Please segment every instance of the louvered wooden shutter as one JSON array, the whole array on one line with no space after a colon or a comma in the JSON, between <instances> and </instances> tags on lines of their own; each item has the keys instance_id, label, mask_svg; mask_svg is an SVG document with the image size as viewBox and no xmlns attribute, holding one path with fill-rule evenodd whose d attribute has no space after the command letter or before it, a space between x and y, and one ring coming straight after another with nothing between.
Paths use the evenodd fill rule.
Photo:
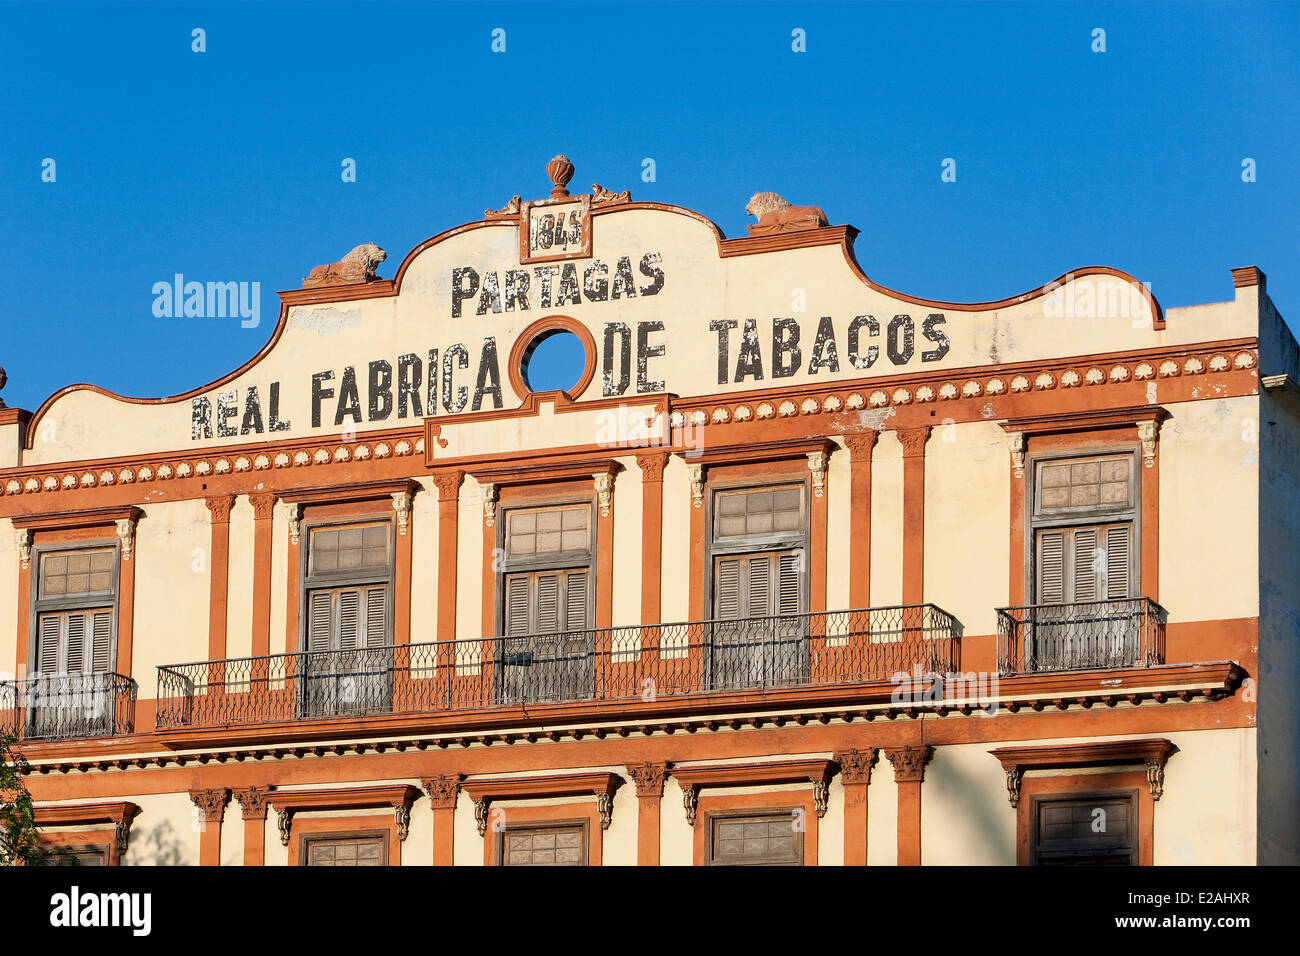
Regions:
<instances>
[{"instance_id":1,"label":"louvered wooden shutter","mask_svg":"<svg viewBox=\"0 0 1300 956\"><path fill-rule=\"evenodd\" d=\"M106 609L91 612L92 648L92 670L97 673L106 673L114 670L110 656L111 646L111 636L112 612Z\"/></svg>"},{"instance_id":2,"label":"louvered wooden shutter","mask_svg":"<svg viewBox=\"0 0 1300 956\"><path fill-rule=\"evenodd\" d=\"M722 558L717 561L715 585L715 617L719 620L735 620L741 617L740 598L740 582L741 560L736 558Z\"/></svg>"},{"instance_id":3,"label":"louvered wooden shutter","mask_svg":"<svg viewBox=\"0 0 1300 956\"><path fill-rule=\"evenodd\" d=\"M587 628L588 592L588 570L570 572L566 575L565 612L565 630L570 631L583 630Z\"/></svg>"},{"instance_id":4,"label":"louvered wooden shutter","mask_svg":"<svg viewBox=\"0 0 1300 956\"><path fill-rule=\"evenodd\" d=\"M505 631L506 635L521 635L529 633L530 627L529 601L530 581L529 576L525 574L507 576L506 583L506 598Z\"/></svg>"},{"instance_id":5,"label":"louvered wooden shutter","mask_svg":"<svg viewBox=\"0 0 1300 956\"><path fill-rule=\"evenodd\" d=\"M747 611L746 616L750 618L763 617L771 614L771 598L772 590L771 557L765 556L752 556L748 559L747 590Z\"/></svg>"},{"instance_id":6,"label":"louvered wooden shutter","mask_svg":"<svg viewBox=\"0 0 1300 956\"><path fill-rule=\"evenodd\" d=\"M1121 600L1130 597L1130 580L1131 526L1114 526L1106 529L1106 599L1111 600Z\"/></svg>"},{"instance_id":7,"label":"louvered wooden shutter","mask_svg":"<svg viewBox=\"0 0 1300 956\"><path fill-rule=\"evenodd\" d=\"M40 615L38 627L37 665L40 672L47 675L57 673L59 668L59 655L64 615L48 613Z\"/></svg>"},{"instance_id":8,"label":"louvered wooden shutter","mask_svg":"<svg viewBox=\"0 0 1300 956\"><path fill-rule=\"evenodd\" d=\"M791 552L778 555L778 572L777 613L783 615L791 615L800 613L800 592L798 563L798 554Z\"/></svg>"},{"instance_id":9,"label":"louvered wooden shutter","mask_svg":"<svg viewBox=\"0 0 1300 956\"><path fill-rule=\"evenodd\" d=\"M1105 565L1098 561L1098 533L1096 529L1078 529L1073 532L1073 590L1072 601L1077 602L1095 601L1098 597L1098 579Z\"/></svg>"},{"instance_id":10,"label":"louvered wooden shutter","mask_svg":"<svg viewBox=\"0 0 1300 956\"><path fill-rule=\"evenodd\" d=\"M65 670L69 673L80 673L85 670L86 652L86 629L87 621L85 612L72 612L67 615L67 645Z\"/></svg>"},{"instance_id":11,"label":"louvered wooden shutter","mask_svg":"<svg viewBox=\"0 0 1300 956\"><path fill-rule=\"evenodd\" d=\"M388 643L386 630L387 590L386 586L372 586L366 589L365 642L365 646L370 647L384 646Z\"/></svg>"},{"instance_id":12,"label":"louvered wooden shutter","mask_svg":"<svg viewBox=\"0 0 1300 956\"><path fill-rule=\"evenodd\" d=\"M332 593L325 590L311 591L308 624L308 651L321 652L330 650L333 625Z\"/></svg>"},{"instance_id":13,"label":"louvered wooden shutter","mask_svg":"<svg viewBox=\"0 0 1300 956\"><path fill-rule=\"evenodd\" d=\"M1064 603L1066 599L1064 565L1065 533L1060 531L1042 532L1038 539L1039 565L1037 603L1044 604L1055 604Z\"/></svg>"},{"instance_id":14,"label":"louvered wooden shutter","mask_svg":"<svg viewBox=\"0 0 1300 956\"><path fill-rule=\"evenodd\" d=\"M360 616L361 588L346 588L338 590L338 649L343 650L354 650L360 645Z\"/></svg>"},{"instance_id":15,"label":"louvered wooden shutter","mask_svg":"<svg viewBox=\"0 0 1300 956\"><path fill-rule=\"evenodd\" d=\"M559 576L556 572L537 575L537 633L551 633L559 630Z\"/></svg>"}]
</instances>

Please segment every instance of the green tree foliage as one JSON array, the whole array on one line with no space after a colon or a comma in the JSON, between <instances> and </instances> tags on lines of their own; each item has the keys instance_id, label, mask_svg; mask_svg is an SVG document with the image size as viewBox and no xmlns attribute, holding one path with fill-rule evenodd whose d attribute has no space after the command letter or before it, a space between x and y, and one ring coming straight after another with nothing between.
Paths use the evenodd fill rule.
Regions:
<instances>
[{"instance_id":1,"label":"green tree foliage","mask_svg":"<svg viewBox=\"0 0 1300 956\"><path fill-rule=\"evenodd\" d=\"M30 769L23 755L12 748L16 738L0 734L0 866L29 865L44 865L47 861L46 854L39 845L32 798L25 785L24 776Z\"/></svg>"}]
</instances>

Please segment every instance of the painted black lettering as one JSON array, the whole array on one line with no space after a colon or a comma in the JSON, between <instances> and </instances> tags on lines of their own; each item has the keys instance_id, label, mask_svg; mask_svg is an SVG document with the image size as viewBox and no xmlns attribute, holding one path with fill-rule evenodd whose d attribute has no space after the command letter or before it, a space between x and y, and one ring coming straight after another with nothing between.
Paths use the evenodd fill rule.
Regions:
<instances>
[{"instance_id":1,"label":"painted black lettering","mask_svg":"<svg viewBox=\"0 0 1300 956\"><path fill-rule=\"evenodd\" d=\"M479 277L476 271L471 267L453 268L451 293L452 301L451 317L461 317L462 301L472 298L477 292L479 284Z\"/></svg>"},{"instance_id":2,"label":"painted black lettering","mask_svg":"<svg viewBox=\"0 0 1300 956\"><path fill-rule=\"evenodd\" d=\"M483 342L475 389L472 404L472 410L477 411L481 409L484 394L490 394L493 398L493 409L503 408L503 401L496 347L494 337L486 337Z\"/></svg>"},{"instance_id":3,"label":"painted black lettering","mask_svg":"<svg viewBox=\"0 0 1300 956\"><path fill-rule=\"evenodd\" d=\"M580 305L581 299L576 264L569 262L563 265L560 282L557 293L555 303L557 307L566 303Z\"/></svg>"},{"instance_id":4,"label":"painted black lettering","mask_svg":"<svg viewBox=\"0 0 1300 956\"><path fill-rule=\"evenodd\" d=\"M656 294L663 288L665 279L663 270L657 267L662 260L660 255L657 251L644 254L640 261L639 268L642 274L651 279L649 284L638 289L641 296L652 296Z\"/></svg>"},{"instance_id":5,"label":"painted black lettering","mask_svg":"<svg viewBox=\"0 0 1300 956\"><path fill-rule=\"evenodd\" d=\"M636 289L630 261L630 257L624 256L619 259L616 265L616 270L611 291L611 299L616 300L623 296L631 298L636 296Z\"/></svg>"},{"instance_id":6,"label":"painted black lettering","mask_svg":"<svg viewBox=\"0 0 1300 956\"><path fill-rule=\"evenodd\" d=\"M592 302L606 301L609 293L609 281L605 277L608 273L608 267L599 260L593 260L584 271L584 292L588 300Z\"/></svg>"},{"instance_id":7,"label":"painted black lettering","mask_svg":"<svg viewBox=\"0 0 1300 956\"><path fill-rule=\"evenodd\" d=\"M757 320L751 318L744 321L738 358L735 373L734 381L738 383L751 376L757 380L763 380L763 369L758 339Z\"/></svg>"},{"instance_id":8,"label":"painted black lettering","mask_svg":"<svg viewBox=\"0 0 1300 956\"><path fill-rule=\"evenodd\" d=\"M737 320L712 320L709 325L709 329L718 333L718 361L717 366L718 384L728 384L729 356L729 331L737 327Z\"/></svg>"},{"instance_id":9,"label":"painted black lettering","mask_svg":"<svg viewBox=\"0 0 1300 956\"><path fill-rule=\"evenodd\" d=\"M798 371L802 361L802 354L799 346L800 328L795 318L773 318L772 345L773 352L772 365L772 378L790 377Z\"/></svg>"},{"instance_id":10,"label":"painted black lettering","mask_svg":"<svg viewBox=\"0 0 1300 956\"><path fill-rule=\"evenodd\" d=\"M442 402L444 410L451 414L458 414L463 411L469 400L468 388L462 385L456 388L453 402L453 362L456 369L467 369L469 362L468 352L462 344L455 344L445 349L442 365Z\"/></svg>"},{"instance_id":11,"label":"painted black lettering","mask_svg":"<svg viewBox=\"0 0 1300 956\"><path fill-rule=\"evenodd\" d=\"M948 354L950 347L950 341L947 335L939 326L946 324L946 320L943 314L929 314L922 324L922 334L929 341L935 343L936 348L922 352L921 357L922 362L929 362L938 361Z\"/></svg>"},{"instance_id":12,"label":"painted black lettering","mask_svg":"<svg viewBox=\"0 0 1300 956\"><path fill-rule=\"evenodd\" d=\"M602 379L602 395L607 396L623 395L629 385L631 369L631 330L625 322L611 322L604 325ZM617 379L615 375L616 347L617 351ZM617 346L614 339L618 340Z\"/></svg>"},{"instance_id":13,"label":"painted black lettering","mask_svg":"<svg viewBox=\"0 0 1300 956\"><path fill-rule=\"evenodd\" d=\"M519 270L511 269L506 272L504 299L504 305L507 312L513 311L517 305L518 309L522 311L530 309L527 297L530 284L530 278L526 270Z\"/></svg>"},{"instance_id":14,"label":"painted black lettering","mask_svg":"<svg viewBox=\"0 0 1300 956\"><path fill-rule=\"evenodd\" d=\"M808 367L808 374L814 374L822 368L827 368L833 373L837 373L839 369L839 363L833 323L831 316L821 316Z\"/></svg>"},{"instance_id":15,"label":"painted black lettering","mask_svg":"<svg viewBox=\"0 0 1300 956\"><path fill-rule=\"evenodd\" d=\"M259 393L256 386L250 386L245 399L245 406L240 428L240 435L246 435L252 433L260 434L264 433L264 425Z\"/></svg>"},{"instance_id":16,"label":"painted black lettering","mask_svg":"<svg viewBox=\"0 0 1300 956\"><path fill-rule=\"evenodd\" d=\"M661 356L665 355L665 345L661 343L650 346L648 339L650 334L664 331L663 323L659 321L638 322L637 337L637 393L664 392L665 384L662 380L654 381L649 380L648 369L648 359Z\"/></svg>"},{"instance_id":17,"label":"painted black lettering","mask_svg":"<svg viewBox=\"0 0 1300 956\"><path fill-rule=\"evenodd\" d=\"M344 369L341 381L334 425L342 425L344 417L351 417L354 423L362 423L362 415L359 394L354 367L349 366Z\"/></svg>"},{"instance_id":18,"label":"painted black lettering","mask_svg":"<svg viewBox=\"0 0 1300 956\"><path fill-rule=\"evenodd\" d=\"M490 308L493 313L500 313L502 309L501 297L497 272L493 270L485 273L482 279L481 292L475 315L484 316Z\"/></svg>"},{"instance_id":19,"label":"painted black lettering","mask_svg":"<svg viewBox=\"0 0 1300 956\"><path fill-rule=\"evenodd\" d=\"M397 389L398 415L399 419L408 417L408 408L412 410L415 417L422 417L421 397L422 365L418 355L408 353L398 357L398 382Z\"/></svg>"},{"instance_id":20,"label":"painted black lettering","mask_svg":"<svg viewBox=\"0 0 1300 956\"><path fill-rule=\"evenodd\" d=\"M855 369L863 369L870 368L878 358L879 352L878 346L874 344L869 345L864 355L860 348L859 343L861 329L865 327L869 336L874 338L879 335L880 329L879 322L870 314L856 316L849 325L847 340L849 361Z\"/></svg>"},{"instance_id":21,"label":"painted black lettering","mask_svg":"<svg viewBox=\"0 0 1300 956\"><path fill-rule=\"evenodd\" d=\"M210 401L206 396L192 400L192 440L209 439L213 437L212 428L212 410Z\"/></svg>"},{"instance_id":22,"label":"painted black lettering","mask_svg":"<svg viewBox=\"0 0 1300 956\"><path fill-rule=\"evenodd\" d=\"M335 379L335 374L332 370L316 373L312 377L312 427L317 428L321 426L321 404L324 399L332 398L335 394L332 388L323 387L323 382Z\"/></svg>"},{"instance_id":23,"label":"painted black lettering","mask_svg":"<svg viewBox=\"0 0 1300 956\"><path fill-rule=\"evenodd\" d=\"M393 408L392 383L392 367L387 361L377 360L369 363L368 390L368 419L372 421L385 420L391 415Z\"/></svg>"},{"instance_id":24,"label":"painted black lettering","mask_svg":"<svg viewBox=\"0 0 1300 956\"><path fill-rule=\"evenodd\" d=\"M905 314L897 314L891 320L887 329L886 343L887 351L891 361L896 365L906 364L912 357L914 353L915 343L914 323L910 316Z\"/></svg>"},{"instance_id":25,"label":"painted black lettering","mask_svg":"<svg viewBox=\"0 0 1300 956\"><path fill-rule=\"evenodd\" d=\"M280 384L277 380L270 384L269 389L268 423L270 432L286 431L290 429L291 425L290 421L281 421L279 417L279 402Z\"/></svg>"}]
</instances>

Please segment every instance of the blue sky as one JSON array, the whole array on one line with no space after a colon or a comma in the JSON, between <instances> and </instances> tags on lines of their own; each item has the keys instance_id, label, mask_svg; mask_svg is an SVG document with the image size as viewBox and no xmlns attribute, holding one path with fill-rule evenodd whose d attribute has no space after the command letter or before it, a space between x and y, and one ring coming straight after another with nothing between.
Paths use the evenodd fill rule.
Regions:
<instances>
[{"instance_id":1,"label":"blue sky","mask_svg":"<svg viewBox=\"0 0 1300 956\"><path fill-rule=\"evenodd\" d=\"M1293 329L1300 318L1300 3L887 3L551 4L0 4L0 230L7 276L0 345L7 404L34 409L59 386L85 380L133 396L171 395L208 382L248 360L271 335L279 290L297 287L308 270L372 239L389 251L385 277L415 244L517 194L543 195L545 160L563 150L579 167L575 179L702 211L731 235L744 234L748 195L770 189L862 229L856 252L868 275L888 287L934 299L987 300L1020 293L1083 264L1115 265L1148 282L1165 307L1231 299L1230 267L1257 264ZM237 320L156 318L151 287L179 272L196 279L261 282L261 327L246 330ZM943 158L957 159L957 182L940 182ZM341 182L342 158L357 159L357 182ZM506 29L506 53L491 53L491 30ZM806 30L807 53L791 52L792 29ZM191 52L192 28L205 29L207 52ZM656 160L656 182L640 180L645 157ZM1093 29L1106 30L1106 52L1091 51ZM1242 182L1244 158L1256 160L1257 181ZM56 182L42 182L42 160L54 158Z\"/></svg>"}]
</instances>

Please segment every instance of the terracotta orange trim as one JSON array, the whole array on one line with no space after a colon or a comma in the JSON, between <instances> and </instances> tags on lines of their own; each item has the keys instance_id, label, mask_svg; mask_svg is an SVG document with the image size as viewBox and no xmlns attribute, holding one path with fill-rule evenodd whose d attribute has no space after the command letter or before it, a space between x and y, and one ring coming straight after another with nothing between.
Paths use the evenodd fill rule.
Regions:
<instances>
[{"instance_id":1,"label":"terracotta orange trim","mask_svg":"<svg viewBox=\"0 0 1300 956\"><path fill-rule=\"evenodd\" d=\"M290 825L290 835L288 843L288 866L295 867L305 865L301 854L307 837L353 834L387 835L388 867L401 866L402 842L393 817L385 815L366 815L343 818L293 818Z\"/></svg>"},{"instance_id":2,"label":"terracotta orange trim","mask_svg":"<svg viewBox=\"0 0 1300 956\"><path fill-rule=\"evenodd\" d=\"M592 479L598 474L611 476L621 469L621 464L615 458L594 458L558 463L536 464L522 463L514 467L490 469L471 469L467 471L477 482L504 486L534 484L576 480L582 478Z\"/></svg>"},{"instance_id":3,"label":"terracotta orange trim","mask_svg":"<svg viewBox=\"0 0 1300 956\"><path fill-rule=\"evenodd\" d=\"M463 473L459 471L447 471L434 474L432 479L438 492L438 543L436 627L437 641L447 642L456 640L456 615L459 490L463 479Z\"/></svg>"},{"instance_id":4,"label":"terracotta orange trim","mask_svg":"<svg viewBox=\"0 0 1300 956\"><path fill-rule=\"evenodd\" d=\"M611 482L607 504L597 507L597 516L595 570L595 622L597 628L609 628L612 624L612 615L614 575L614 532L616 495Z\"/></svg>"},{"instance_id":5,"label":"terracotta orange trim","mask_svg":"<svg viewBox=\"0 0 1300 956\"><path fill-rule=\"evenodd\" d=\"M243 866L265 866L265 831L266 827L268 787L250 787L233 792L235 799L240 803L244 825Z\"/></svg>"},{"instance_id":6,"label":"terracotta orange trim","mask_svg":"<svg viewBox=\"0 0 1300 956\"><path fill-rule=\"evenodd\" d=\"M34 806L34 820L37 827L54 826L87 826L95 824L115 824L129 827L141 809L136 803L121 801L112 801L60 806Z\"/></svg>"},{"instance_id":7,"label":"terracotta orange trim","mask_svg":"<svg viewBox=\"0 0 1300 956\"><path fill-rule=\"evenodd\" d=\"M116 672L125 677L132 676L134 620L134 613L136 586L136 557L124 561L120 547L118 553L119 586L117 614Z\"/></svg>"},{"instance_id":8,"label":"terracotta orange trim","mask_svg":"<svg viewBox=\"0 0 1300 956\"><path fill-rule=\"evenodd\" d=\"M1233 281L1234 288L1238 288L1258 286L1263 293L1266 283L1266 276L1258 267L1252 266L1234 268L1230 270Z\"/></svg>"},{"instance_id":9,"label":"terracotta orange trim","mask_svg":"<svg viewBox=\"0 0 1300 956\"><path fill-rule=\"evenodd\" d=\"M852 608L870 608L872 467L873 452L879 434L874 429L844 436L844 443L850 454L850 548L848 556L849 604Z\"/></svg>"},{"instance_id":10,"label":"terracotta orange trim","mask_svg":"<svg viewBox=\"0 0 1300 956\"><path fill-rule=\"evenodd\" d=\"M812 614L827 610L827 584L829 555L827 543L828 537L828 501L830 490L830 480L829 461L822 477L823 486L821 490L814 489L810 497L809 553L807 560L809 579L808 609Z\"/></svg>"},{"instance_id":11,"label":"terracotta orange trim","mask_svg":"<svg viewBox=\"0 0 1300 956\"><path fill-rule=\"evenodd\" d=\"M586 801L576 803L552 806L537 806L515 805L494 808L492 822L484 836L484 866L497 866L502 835L514 827L526 827L530 825L554 823L584 823L587 854L586 866L603 866L603 832L597 806L594 802Z\"/></svg>"},{"instance_id":12,"label":"terracotta orange trim","mask_svg":"<svg viewBox=\"0 0 1300 956\"><path fill-rule=\"evenodd\" d=\"M481 570L482 582L480 635L485 637L497 634L498 626L495 601L497 584L498 535L497 518L490 527L485 519L482 523L482 566Z\"/></svg>"},{"instance_id":13,"label":"terracotta orange trim","mask_svg":"<svg viewBox=\"0 0 1300 956\"><path fill-rule=\"evenodd\" d=\"M94 528L113 525L119 520L137 521L145 514L140 508L131 506L53 513L17 515L11 517L11 521L15 529L28 529L36 533L47 531Z\"/></svg>"},{"instance_id":14,"label":"terracotta orange trim","mask_svg":"<svg viewBox=\"0 0 1300 956\"><path fill-rule=\"evenodd\" d=\"M268 797L268 803L277 813L288 810L292 813L325 810L359 809L377 807L409 807L421 795L418 787L407 784L340 788L326 788L306 790L272 790Z\"/></svg>"},{"instance_id":15,"label":"terracotta orange trim","mask_svg":"<svg viewBox=\"0 0 1300 956\"><path fill-rule=\"evenodd\" d=\"M230 799L230 792L226 787L206 790L190 790L190 797L196 808L196 820L200 827L200 853L199 866L221 866L221 837L226 805Z\"/></svg>"},{"instance_id":16,"label":"terracotta orange trim","mask_svg":"<svg viewBox=\"0 0 1300 956\"><path fill-rule=\"evenodd\" d=\"M692 489L688 486L686 491L689 514L689 538L690 542L688 608L689 619L693 621L702 620L709 616L704 606L705 579L713 573L707 558L707 531L704 505L695 501ZM707 479L704 494L708 495Z\"/></svg>"},{"instance_id":17,"label":"terracotta orange trim","mask_svg":"<svg viewBox=\"0 0 1300 956\"><path fill-rule=\"evenodd\" d=\"M1009 558L1009 585L1008 590L1010 606L1022 606L1028 603L1025 584L1029 573L1026 564L1026 550L1028 538L1027 493L1030 470L1022 468L1022 477L1017 477L1013 470L1009 470L1009 521L1008 525L1010 537Z\"/></svg>"},{"instance_id":18,"label":"terracotta orange trim","mask_svg":"<svg viewBox=\"0 0 1300 956\"><path fill-rule=\"evenodd\" d=\"M433 816L433 843L432 866L454 866L454 821L456 805L461 787L462 774L452 773L422 778L422 785L430 800Z\"/></svg>"},{"instance_id":19,"label":"terracotta orange trim","mask_svg":"<svg viewBox=\"0 0 1300 956\"><path fill-rule=\"evenodd\" d=\"M252 595L251 654L255 658L270 655L270 619L272 544L272 524L274 507L277 499L274 494L264 493L249 496L254 513L254 545Z\"/></svg>"},{"instance_id":20,"label":"terracotta orange trim","mask_svg":"<svg viewBox=\"0 0 1300 956\"><path fill-rule=\"evenodd\" d=\"M637 865L642 866L659 866L661 850L661 811L664 783L668 767L667 763L645 762L627 766L628 774L635 784L638 802L637 831Z\"/></svg>"},{"instance_id":21,"label":"terracotta orange trim","mask_svg":"<svg viewBox=\"0 0 1300 956\"><path fill-rule=\"evenodd\" d=\"M897 866L919 866L922 862L922 821L921 804L925 765L932 757L934 747L923 745L919 747L906 746L885 751L894 769L897 792Z\"/></svg>"},{"instance_id":22,"label":"terracotta orange trim","mask_svg":"<svg viewBox=\"0 0 1300 956\"><path fill-rule=\"evenodd\" d=\"M623 778L614 772L598 772L517 777L494 777L464 780L461 787L474 803L490 803L497 800L529 798L553 798L584 795L611 796L623 782Z\"/></svg>"},{"instance_id":23,"label":"terracotta orange trim","mask_svg":"<svg viewBox=\"0 0 1300 956\"><path fill-rule=\"evenodd\" d=\"M1141 551L1139 569L1138 593L1158 602L1160 591L1159 587L1160 497L1160 457L1158 453L1151 465L1140 469L1145 472L1140 479Z\"/></svg>"},{"instance_id":24,"label":"terracotta orange trim","mask_svg":"<svg viewBox=\"0 0 1300 956\"><path fill-rule=\"evenodd\" d=\"M838 767L834 760L814 758L737 764L717 764L698 767L673 767L667 772L683 788L692 787L697 789L713 787L754 786L805 782L814 783L827 783Z\"/></svg>"},{"instance_id":25,"label":"terracotta orange trim","mask_svg":"<svg viewBox=\"0 0 1300 956\"><path fill-rule=\"evenodd\" d=\"M1020 747L1002 747L990 751L1006 772L1073 767L1120 765L1127 763L1156 763L1161 767L1178 749L1170 740L1162 738Z\"/></svg>"},{"instance_id":26,"label":"terracotta orange trim","mask_svg":"<svg viewBox=\"0 0 1300 956\"><path fill-rule=\"evenodd\" d=\"M736 795L713 795L701 797L693 826L693 866L708 866L708 838L713 819L729 811L750 810L761 812L779 808L791 810L791 827L803 825L802 838L803 866L817 866L819 822L812 793L787 792Z\"/></svg>"},{"instance_id":27,"label":"terracotta orange trim","mask_svg":"<svg viewBox=\"0 0 1300 956\"><path fill-rule=\"evenodd\" d=\"M1000 423L1005 432L1019 432L1027 436L1032 436L1134 426L1139 422L1160 422L1170 414L1166 409L1158 404L1132 407L1110 408L1008 419Z\"/></svg>"},{"instance_id":28,"label":"terracotta orange trim","mask_svg":"<svg viewBox=\"0 0 1300 956\"><path fill-rule=\"evenodd\" d=\"M656 452L636 456L642 477L641 578L641 625L653 625L661 622L663 498L663 473L668 457L666 453ZM650 649L643 647L643 654Z\"/></svg>"},{"instance_id":29,"label":"terracotta orange trim","mask_svg":"<svg viewBox=\"0 0 1300 956\"><path fill-rule=\"evenodd\" d=\"M114 832L106 829L89 829L74 831L63 831L55 833L41 833L37 841L42 848L91 848L107 850L108 857L107 866L114 867L121 865L122 851Z\"/></svg>"},{"instance_id":30,"label":"terracotta orange trim","mask_svg":"<svg viewBox=\"0 0 1300 956\"><path fill-rule=\"evenodd\" d=\"M303 506L390 499L394 494L404 493L414 495L421 489L419 483L412 479L397 479L397 480L345 483L307 488L283 489L278 493L285 501Z\"/></svg>"},{"instance_id":31,"label":"terracotta orange trim","mask_svg":"<svg viewBox=\"0 0 1300 956\"><path fill-rule=\"evenodd\" d=\"M925 446L931 430L929 425L899 431L898 436L903 445L903 513L902 600L905 605L924 604L925 487Z\"/></svg>"},{"instance_id":32,"label":"terracotta orange trim","mask_svg":"<svg viewBox=\"0 0 1300 956\"><path fill-rule=\"evenodd\" d=\"M570 332L578 338L584 350L585 362L583 373L572 389L563 393L572 400L580 398L590 384L595 375L597 360L597 352L595 340L586 325L570 317L562 315L550 315L539 319L528 325L516 338L507 363L507 372L510 383L516 394L522 397L534 391L524 380L523 368L534 350L547 333Z\"/></svg>"},{"instance_id":33,"label":"terracotta orange trim","mask_svg":"<svg viewBox=\"0 0 1300 956\"><path fill-rule=\"evenodd\" d=\"M208 661L218 661L227 658L227 611L229 587L229 574L230 514L234 504L234 496L206 497L205 503L211 515L211 543L209 560L210 578Z\"/></svg>"},{"instance_id":34,"label":"terracotta orange trim","mask_svg":"<svg viewBox=\"0 0 1300 956\"><path fill-rule=\"evenodd\" d=\"M809 454L820 452L829 454L837 447L830 439L821 437L778 440L737 445L710 446L692 451L691 463L712 466L723 464L735 464L782 461L804 458ZM680 456L685 456L686 451L674 451Z\"/></svg>"},{"instance_id":35,"label":"terracotta orange trim","mask_svg":"<svg viewBox=\"0 0 1300 956\"><path fill-rule=\"evenodd\" d=\"M16 633L15 675L20 679L24 679L28 674L30 649L29 642L33 623L31 619L31 592L32 580L36 572L29 566L23 567L21 560L18 564L18 580L16 610L17 614Z\"/></svg>"},{"instance_id":36,"label":"terracotta orange trim","mask_svg":"<svg viewBox=\"0 0 1300 956\"><path fill-rule=\"evenodd\" d=\"M872 768L877 758L877 750L873 747L864 750L852 749L835 752L834 759L840 765L844 799L844 866L866 866L868 858L868 790Z\"/></svg>"},{"instance_id":37,"label":"terracotta orange trim","mask_svg":"<svg viewBox=\"0 0 1300 956\"><path fill-rule=\"evenodd\" d=\"M302 570L302 548L301 535L296 537L291 533L287 537L286 586L286 608L284 653L291 654L299 650L299 626L301 578ZM289 505L291 510L297 506Z\"/></svg>"},{"instance_id":38,"label":"terracotta orange trim","mask_svg":"<svg viewBox=\"0 0 1300 956\"><path fill-rule=\"evenodd\" d=\"M19 408L6 407L0 409L0 426L17 425L22 426L26 426L31 417L31 413L23 409Z\"/></svg>"},{"instance_id":39,"label":"terracotta orange trim","mask_svg":"<svg viewBox=\"0 0 1300 956\"><path fill-rule=\"evenodd\" d=\"M1137 799L1137 832L1138 866L1153 866L1155 802L1147 785L1145 772L1118 772L1114 773L1097 773L1025 778L1021 787L1021 796L1017 809L1017 866L1032 866L1031 845L1035 798L1045 796L1064 796L1075 793L1092 793L1100 791L1135 791Z\"/></svg>"}]
</instances>

